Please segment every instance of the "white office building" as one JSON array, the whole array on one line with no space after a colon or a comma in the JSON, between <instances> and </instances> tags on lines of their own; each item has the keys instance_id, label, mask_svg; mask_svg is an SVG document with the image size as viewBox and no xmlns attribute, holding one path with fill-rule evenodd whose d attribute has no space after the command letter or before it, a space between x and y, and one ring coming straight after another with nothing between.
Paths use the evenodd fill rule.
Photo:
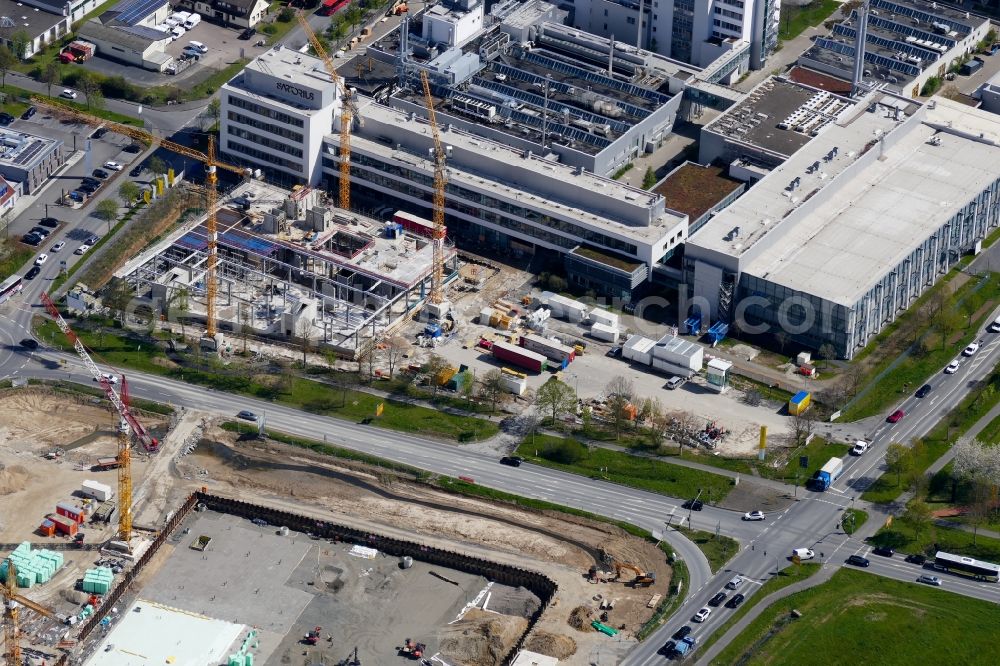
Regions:
<instances>
[{"instance_id":1,"label":"white office building","mask_svg":"<svg viewBox=\"0 0 1000 666\"><path fill-rule=\"evenodd\" d=\"M278 46L256 58L238 75L222 86L221 94L220 154L233 163L260 169L269 179L282 183L317 185L320 180L320 152L325 134L338 130L340 102L336 83L327 72L319 59Z\"/></svg>"}]
</instances>

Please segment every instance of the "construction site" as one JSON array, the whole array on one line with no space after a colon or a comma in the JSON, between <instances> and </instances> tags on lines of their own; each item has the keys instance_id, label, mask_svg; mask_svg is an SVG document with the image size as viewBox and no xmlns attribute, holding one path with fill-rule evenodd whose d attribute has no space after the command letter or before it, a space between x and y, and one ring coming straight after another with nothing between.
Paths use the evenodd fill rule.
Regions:
<instances>
[{"instance_id":1,"label":"construction site","mask_svg":"<svg viewBox=\"0 0 1000 666\"><path fill-rule=\"evenodd\" d=\"M25 386L0 393L0 504L4 591L8 599L7 636L33 664L65 660L102 666L148 661L152 663L385 664L423 658L437 663L474 666L505 663L524 648L570 664L613 663L634 643L634 636L668 594L672 572L663 550L612 525L559 513L538 512L448 493L410 476L223 429L211 415L188 411L167 415L130 410L156 447L148 451L133 433L130 454L114 456L122 419L108 400L45 386ZM41 526L47 513L72 515L73 530L44 531ZM132 496L130 537L123 541L120 497ZM120 463L127 458L127 489ZM103 502L85 492L108 493Z\"/></svg>"},{"instance_id":2,"label":"construction site","mask_svg":"<svg viewBox=\"0 0 1000 666\"><path fill-rule=\"evenodd\" d=\"M337 209L321 190L302 187L289 191L251 179L232 190L221 202L215 217L218 230L217 294L214 313L221 331L238 332L246 330L256 335L281 339L309 339L351 359L369 341L386 336L414 315L428 297L434 272L431 222L386 210L385 219L378 220ZM198 321L206 321L206 276L208 265L208 225L204 216L178 229L124 265L116 274L134 287L136 296L175 318L182 316ZM444 282L456 275L459 264L453 247L444 247Z\"/></svg>"}]
</instances>

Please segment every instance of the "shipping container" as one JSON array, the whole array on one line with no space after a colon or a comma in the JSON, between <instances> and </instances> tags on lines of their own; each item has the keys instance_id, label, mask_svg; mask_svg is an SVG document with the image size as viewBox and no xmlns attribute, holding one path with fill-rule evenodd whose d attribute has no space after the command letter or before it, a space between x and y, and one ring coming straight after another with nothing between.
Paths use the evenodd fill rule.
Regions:
<instances>
[{"instance_id":1,"label":"shipping container","mask_svg":"<svg viewBox=\"0 0 1000 666\"><path fill-rule=\"evenodd\" d=\"M634 334L629 336L622 348L621 354L624 359L645 365L650 365L652 361L652 351L656 344L656 341L639 335Z\"/></svg>"},{"instance_id":2,"label":"shipping container","mask_svg":"<svg viewBox=\"0 0 1000 666\"><path fill-rule=\"evenodd\" d=\"M430 238L433 234L434 227L433 222L412 214L402 211L397 211L393 216L393 221L401 225L407 231L414 234Z\"/></svg>"},{"instance_id":3,"label":"shipping container","mask_svg":"<svg viewBox=\"0 0 1000 666\"><path fill-rule=\"evenodd\" d=\"M804 391L799 391L788 401L788 413L791 415L798 415L803 413L808 407L811 401L811 393Z\"/></svg>"},{"instance_id":4,"label":"shipping container","mask_svg":"<svg viewBox=\"0 0 1000 666\"><path fill-rule=\"evenodd\" d=\"M656 367L689 377L693 374L702 371L704 360L704 348L699 344L671 335L664 335L651 350L654 361L653 365L656 366L655 360L658 359L662 362ZM663 367L665 363L668 367Z\"/></svg>"},{"instance_id":5,"label":"shipping container","mask_svg":"<svg viewBox=\"0 0 1000 666\"><path fill-rule=\"evenodd\" d=\"M591 326L590 333L592 337L605 341L613 343L617 343L619 338L619 329L600 323L596 323Z\"/></svg>"},{"instance_id":6,"label":"shipping container","mask_svg":"<svg viewBox=\"0 0 1000 666\"><path fill-rule=\"evenodd\" d=\"M55 514L51 514L46 517L50 521L55 524L55 529L60 533L70 536L74 536L78 530L78 523L71 519L61 515Z\"/></svg>"},{"instance_id":7,"label":"shipping container","mask_svg":"<svg viewBox=\"0 0 1000 666\"><path fill-rule=\"evenodd\" d=\"M72 504L68 502L61 502L56 504L56 511L57 515L63 516L72 520L78 523L84 523L86 517L83 508Z\"/></svg>"},{"instance_id":8,"label":"shipping container","mask_svg":"<svg viewBox=\"0 0 1000 666\"><path fill-rule=\"evenodd\" d=\"M575 349L555 341L544 337L532 334L528 334L521 337L520 344L523 348L536 352L559 364L564 368L575 358Z\"/></svg>"},{"instance_id":9,"label":"shipping container","mask_svg":"<svg viewBox=\"0 0 1000 666\"><path fill-rule=\"evenodd\" d=\"M494 342L492 349L494 357L500 360L509 362L519 367L527 369L534 372L541 372L547 369L547 361L546 357L536 352L522 348L506 342Z\"/></svg>"},{"instance_id":10,"label":"shipping container","mask_svg":"<svg viewBox=\"0 0 1000 666\"><path fill-rule=\"evenodd\" d=\"M619 315L595 307L589 314L589 321L592 323L600 323L615 328L619 328Z\"/></svg>"},{"instance_id":11,"label":"shipping container","mask_svg":"<svg viewBox=\"0 0 1000 666\"><path fill-rule=\"evenodd\" d=\"M56 527L54 522L50 520L46 519L42 523L39 528L39 531L43 537L44 536L49 537L54 536Z\"/></svg>"},{"instance_id":12,"label":"shipping container","mask_svg":"<svg viewBox=\"0 0 1000 666\"><path fill-rule=\"evenodd\" d=\"M93 467L93 471L103 471L118 468L120 465L116 457L103 457L98 459L96 463Z\"/></svg>"},{"instance_id":13,"label":"shipping container","mask_svg":"<svg viewBox=\"0 0 1000 666\"><path fill-rule=\"evenodd\" d=\"M80 491L84 496L96 499L102 502L109 500L113 497L113 490L109 485L90 480L86 480L82 483Z\"/></svg>"},{"instance_id":14,"label":"shipping container","mask_svg":"<svg viewBox=\"0 0 1000 666\"><path fill-rule=\"evenodd\" d=\"M519 396L524 395L527 389L527 377L522 373L517 373L504 368L501 375L501 382L504 389L513 394Z\"/></svg>"}]
</instances>

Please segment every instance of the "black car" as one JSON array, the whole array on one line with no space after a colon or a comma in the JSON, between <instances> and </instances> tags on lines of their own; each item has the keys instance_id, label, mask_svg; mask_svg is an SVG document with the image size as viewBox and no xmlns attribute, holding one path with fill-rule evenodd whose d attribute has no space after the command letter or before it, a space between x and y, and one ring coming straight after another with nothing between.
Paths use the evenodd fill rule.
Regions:
<instances>
[{"instance_id":1,"label":"black car","mask_svg":"<svg viewBox=\"0 0 1000 666\"><path fill-rule=\"evenodd\" d=\"M710 599L708 603L709 606L716 607L720 605L727 597L727 594L724 592L719 592Z\"/></svg>"},{"instance_id":2,"label":"black car","mask_svg":"<svg viewBox=\"0 0 1000 666\"><path fill-rule=\"evenodd\" d=\"M92 194L98 190L100 186L96 184L90 183L82 183L78 188L79 191L84 192L88 194Z\"/></svg>"},{"instance_id":3,"label":"black car","mask_svg":"<svg viewBox=\"0 0 1000 666\"><path fill-rule=\"evenodd\" d=\"M129 176L134 178L140 176L144 169L143 165L138 165L129 172Z\"/></svg>"},{"instance_id":4,"label":"black car","mask_svg":"<svg viewBox=\"0 0 1000 666\"><path fill-rule=\"evenodd\" d=\"M29 233L37 236L44 240L51 232L47 229L40 226L36 226L31 229Z\"/></svg>"},{"instance_id":5,"label":"black car","mask_svg":"<svg viewBox=\"0 0 1000 666\"><path fill-rule=\"evenodd\" d=\"M93 176L97 178L102 180L107 178L109 174L105 171L101 169L95 169L93 172Z\"/></svg>"},{"instance_id":6,"label":"black car","mask_svg":"<svg viewBox=\"0 0 1000 666\"><path fill-rule=\"evenodd\" d=\"M256 421L257 417L254 413L248 410L242 410L236 415L242 419L252 421Z\"/></svg>"},{"instance_id":7,"label":"black car","mask_svg":"<svg viewBox=\"0 0 1000 666\"><path fill-rule=\"evenodd\" d=\"M15 120L14 116L8 113L4 112L0 114L0 125L4 126L8 125Z\"/></svg>"},{"instance_id":8,"label":"black car","mask_svg":"<svg viewBox=\"0 0 1000 666\"><path fill-rule=\"evenodd\" d=\"M620 346L614 346L607 352L607 356L612 358L620 356L622 350Z\"/></svg>"},{"instance_id":9,"label":"black car","mask_svg":"<svg viewBox=\"0 0 1000 666\"><path fill-rule=\"evenodd\" d=\"M846 563L852 565L862 567L870 567L870 562L868 559L858 555L852 555L847 558Z\"/></svg>"},{"instance_id":10,"label":"black car","mask_svg":"<svg viewBox=\"0 0 1000 666\"><path fill-rule=\"evenodd\" d=\"M737 592L725 605L729 608L734 609L738 607L743 603L745 599L745 595Z\"/></svg>"},{"instance_id":11,"label":"black car","mask_svg":"<svg viewBox=\"0 0 1000 666\"><path fill-rule=\"evenodd\" d=\"M102 184L102 181L96 178L90 176L86 176L81 179L83 183L88 184L95 184L99 185Z\"/></svg>"},{"instance_id":12,"label":"black car","mask_svg":"<svg viewBox=\"0 0 1000 666\"><path fill-rule=\"evenodd\" d=\"M916 564L922 566L926 563L927 559L926 556L917 554L906 555L905 562Z\"/></svg>"},{"instance_id":13,"label":"black car","mask_svg":"<svg viewBox=\"0 0 1000 666\"><path fill-rule=\"evenodd\" d=\"M25 279L30 280L37 276L41 270L39 266L35 265L25 274Z\"/></svg>"},{"instance_id":14,"label":"black car","mask_svg":"<svg viewBox=\"0 0 1000 666\"><path fill-rule=\"evenodd\" d=\"M56 228L61 223L57 218L49 217L45 217L41 219L39 224L43 227L50 228Z\"/></svg>"},{"instance_id":15,"label":"black car","mask_svg":"<svg viewBox=\"0 0 1000 666\"><path fill-rule=\"evenodd\" d=\"M658 651L657 653L665 656L669 656L675 651L676 647L676 641L672 640L668 640Z\"/></svg>"},{"instance_id":16,"label":"black car","mask_svg":"<svg viewBox=\"0 0 1000 666\"><path fill-rule=\"evenodd\" d=\"M21 117L21 119L27 120L33 117L37 113L37 109L33 106L29 106L24 112Z\"/></svg>"},{"instance_id":17,"label":"black car","mask_svg":"<svg viewBox=\"0 0 1000 666\"><path fill-rule=\"evenodd\" d=\"M884 546L874 548L872 552L877 555L885 557L891 557L894 555L894 551L892 548Z\"/></svg>"},{"instance_id":18,"label":"black car","mask_svg":"<svg viewBox=\"0 0 1000 666\"><path fill-rule=\"evenodd\" d=\"M684 625L673 634L672 638L676 640L681 640L686 636L691 633L692 629L689 625Z\"/></svg>"},{"instance_id":19,"label":"black car","mask_svg":"<svg viewBox=\"0 0 1000 666\"><path fill-rule=\"evenodd\" d=\"M98 139L102 138L108 131L108 128L100 127L92 133L91 138Z\"/></svg>"},{"instance_id":20,"label":"black car","mask_svg":"<svg viewBox=\"0 0 1000 666\"><path fill-rule=\"evenodd\" d=\"M915 393L916 398L922 398L928 395L934 388L929 384L923 384Z\"/></svg>"},{"instance_id":21,"label":"black car","mask_svg":"<svg viewBox=\"0 0 1000 666\"><path fill-rule=\"evenodd\" d=\"M523 459L518 456L505 456L500 459L500 463L508 466L517 467L521 466Z\"/></svg>"},{"instance_id":22,"label":"black car","mask_svg":"<svg viewBox=\"0 0 1000 666\"><path fill-rule=\"evenodd\" d=\"M39 345L37 341L31 338L22 339L19 344L23 348L33 350L37 349Z\"/></svg>"},{"instance_id":23,"label":"black car","mask_svg":"<svg viewBox=\"0 0 1000 666\"><path fill-rule=\"evenodd\" d=\"M255 28L249 27L241 32L238 38L241 40L248 40L255 36L257 32Z\"/></svg>"},{"instance_id":24,"label":"black car","mask_svg":"<svg viewBox=\"0 0 1000 666\"><path fill-rule=\"evenodd\" d=\"M691 510L696 511L701 511L703 507L703 501L696 499L686 501L682 504L682 508Z\"/></svg>"},{"instance_id":25,"label":"black car","mask_svg":"<svg viewBox=\"0 0 1000 666\"><path fill-rule=\"evenodd\" d=\"M39 245L43 239L39 236L32 233L27 234L23 235L21 241L26 244L30 245L35 246Z\"/></svg>"},{"instance_id":26,"label":"black car","mask_svg":"<svg viewBox=\"0 0 1000 666\"><path fill-rule=\"evenodd\" d=\"M143 148L141 144L137 144L133 143L123 148L123 152L131 154L137 154L141 152Z\"/></svg>"}]
</instances>

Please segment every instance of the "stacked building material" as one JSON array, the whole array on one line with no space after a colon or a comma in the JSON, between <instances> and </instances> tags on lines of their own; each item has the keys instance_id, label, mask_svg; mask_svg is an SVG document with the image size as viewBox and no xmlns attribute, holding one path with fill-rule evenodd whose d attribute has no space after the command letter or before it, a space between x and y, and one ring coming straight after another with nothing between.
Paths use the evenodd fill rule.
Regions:
<instances>
[{"instance_id":1,"label":"stacked building material","mask_svg":"<svg viewBox=\"0 0 1000 666\"><path fill-rule=\"evenodd\" d=\"M30 542L22 542L0 565L0 581L6 582L9 567L8 560L13 561L15 567L18 587L30 588L37 584L47 583L52 577L63 565L63 557L61 553L45 549L37 550L32 550Z\"/></svg>"},{"instance_id":2,"label":"stacked building material","mask_svg":"<svg viewBox=\"0 0 1000 666\"><path fill-rule=\"evenodd\" d=\"M113 571L108 567L97 567L86 572L83 579L83 591L96 594L106 595L112 586L113 578Z\"/></svg>"}]
</instances>

